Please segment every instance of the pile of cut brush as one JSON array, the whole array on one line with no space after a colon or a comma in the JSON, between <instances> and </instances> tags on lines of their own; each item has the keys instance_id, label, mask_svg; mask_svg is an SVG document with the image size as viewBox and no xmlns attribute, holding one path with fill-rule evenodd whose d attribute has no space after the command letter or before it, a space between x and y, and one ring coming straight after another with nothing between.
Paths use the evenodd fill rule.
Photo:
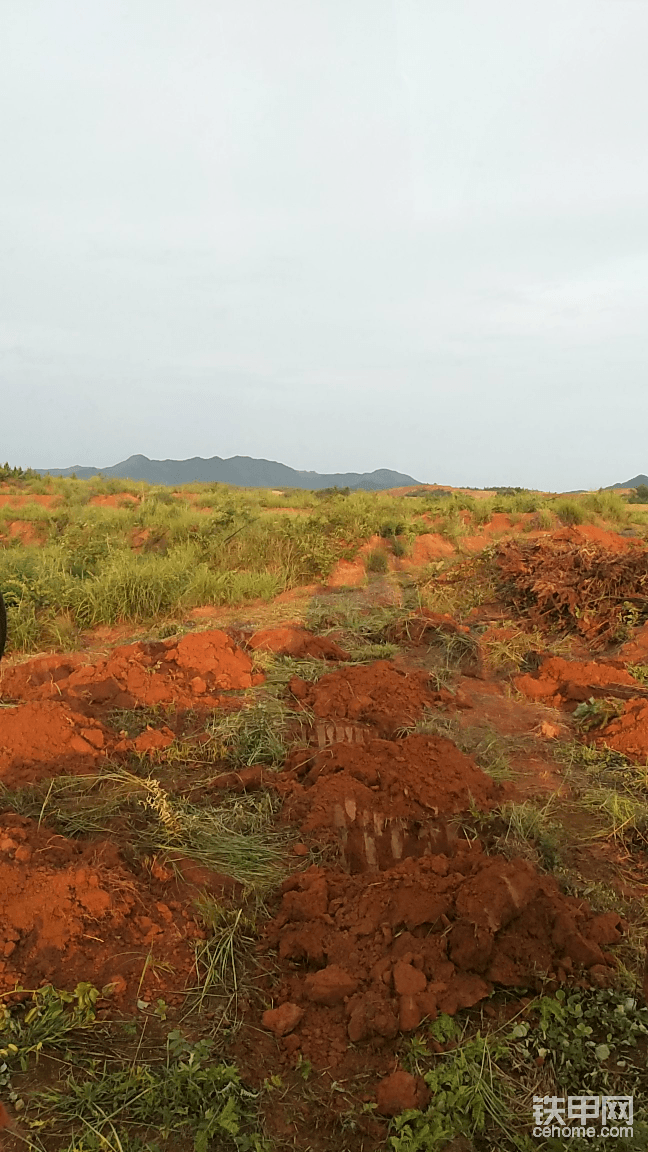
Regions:
<instances>
[{"instance_id":1,"label":"pile of cut brush","mask_svg":"<svg viewBox=\"0 0 648 1152\"><path fill-rule=\"evenodd\" d=\"M546 632L557 630L579 633L596 648L624 639L626 628L648 617L648 552L644 546L637 544L620 553L611 551L600 545L545 538L535 541L508 540L501 543L495 553L504 599L534 625Z\"/></svg>"}]
</instances>

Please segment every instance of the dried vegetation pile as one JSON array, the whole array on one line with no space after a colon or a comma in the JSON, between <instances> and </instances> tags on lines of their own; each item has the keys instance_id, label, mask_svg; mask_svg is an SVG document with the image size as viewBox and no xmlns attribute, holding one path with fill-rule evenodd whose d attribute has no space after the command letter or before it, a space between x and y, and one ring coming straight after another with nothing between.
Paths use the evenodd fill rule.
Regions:
<instances>
[{"instance_id":1,"label":"dried vegetation pile","mask_svg":"<svg viewBox=\"0 0 648 1152\"><path fill-rule=\"evenodd\" d=\"M624 619L630 611L634 623L648 613L648 553L643 545L629 543L625 552L614 552L600 545L572 541L567 532L531 542L512 540L503 542L496 551L496 563L508 602L534 626L546 631L561 630L580 634L595 649L621 637Z\"/></svg>"}]
</instances>

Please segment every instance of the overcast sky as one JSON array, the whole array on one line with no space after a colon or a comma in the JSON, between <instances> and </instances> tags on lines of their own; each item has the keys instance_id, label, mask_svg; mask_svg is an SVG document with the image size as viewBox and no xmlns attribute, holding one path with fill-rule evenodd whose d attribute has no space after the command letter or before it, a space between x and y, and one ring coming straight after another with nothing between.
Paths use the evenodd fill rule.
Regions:
<instances>
[{"instance_id":1,"label":"overcast sky","mask_svg":"<svg viewBox=\"0 0 648 1152\"><path fill-rule=\"evenodd\" d=\"M606 485L648 470L648 0L0 0L0 459L32 466L110 465L138 451L154 458L249 454L323 472L392 467L424 481L483 486L495 483L562 489Z\"/></svg>"}]
</instances>

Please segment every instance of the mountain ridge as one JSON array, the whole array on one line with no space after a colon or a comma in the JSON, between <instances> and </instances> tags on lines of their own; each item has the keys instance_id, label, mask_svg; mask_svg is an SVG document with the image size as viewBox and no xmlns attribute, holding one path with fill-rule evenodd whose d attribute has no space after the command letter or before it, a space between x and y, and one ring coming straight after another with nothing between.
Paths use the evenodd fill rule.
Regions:
<instances>
[{"instance_id":1,"label":"mountain ridge","mask_svg":"<svg viewBox=\"0 0 648 1152\"><path fill-rule=\"evenodd\" d=\"M648 475L640 474L626 482L618 483L608 486L607 490L631 488L635 488L640 485L648 485Z\"/></svg>"},{"instance_id":2,"label":"mountain ridge","mask_svg":"<svg viewBox=\"0 0 648 1152\"><path fill-rule=\"evenodd\" d=\"M41 475L64 476L76 475L77 479L89 479L95 476L146 481L153 484L173 486L188 483L226 483L236 486L257 488L278 487L317 490L322 488L337 487L375 491L421 483L410 476L388 469L377 469L370 473L348 473L320 474L314 471L297 470L275 461L243 456L224 458L216 456L209 458L195 457L184 460L153 460L141 454L136 454L107 468L98 468L78 465L68 468L33 469Z\"/></svg>"}]
</instances>

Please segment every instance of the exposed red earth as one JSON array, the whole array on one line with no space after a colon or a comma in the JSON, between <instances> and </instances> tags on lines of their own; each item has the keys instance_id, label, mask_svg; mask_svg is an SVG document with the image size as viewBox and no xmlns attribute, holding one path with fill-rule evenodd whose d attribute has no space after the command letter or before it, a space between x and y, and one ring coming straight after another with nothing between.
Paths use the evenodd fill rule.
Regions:
<instances>
[{"instance_id":1,"label":"exposed red earth","mask_svg":"<svg viewBox=\"0 0 648 1152\"><path fill-rule=\"evenodd\" d=\"M538 700L558 706L562 703L578 703L588 699L596 689L618 686L641 690L642 686L626 669L622 661L584 661L568 660L558 657L551 657L544 660L540 666L538 675L525 674L515 677L515 687L530 699Z\"/></svg>"},{"instance_id":2,"label":"exposed red earth","mask_svg":"<svg viewBox=\"0 0 648 1152\"><path fill-rule=\"evenodd\" d=\"M314 685L295 677L290 681L289 690L303 706L312 710L317 718L329 717L369 723L382 735L390 736L399 728L412 724L420 717L425 707L439 702L441 695L432 688L429 675L420 671L408 671L389 661L378 661L366 666L361 665L323 675Z\"/></svg>"},{"instance_id":3,"label":"exposed red earth","mask_svg":"<svg viewBox=\"0 0 648 1152\"><path fill-rule=\"evenodd\" d=\"M216 771L203 793L214 803L227 794L268 787L282 801L277 824L298 833L300 843L286 850L287 879L270 897L257 948L260 977L231 1050L247 1079L260 1083L277 1064L286 1076L303 1060L341 1082L362 1073L369 1077L367 1096L382 1118L428 1103L425 1082L398 1066L399 1045L431 1019L478 1006L500 990L551 990L561 985L610 986L617 967L614 951L627 926L616 912L594 913L587 902L562 893L555 878L523 858L487 854L479 840L467 840L461 818L475 808L485 814L516 790L497 783L447 736L411 731L429 710L460 724L499 724L502 734L535 734L545 746L574 724L568 712L595 692L623 689L622 713L595 737L639 761L648 762L648 700L628 667L648 652L648 624L637 630L628 642L592 659L570 660L540 653L536 670L505 679L482 660L472 677L455 675L452 689L439 687L421 663L434 633L471 638L485 651L487 638L510 639L516 629L500 625L498 610L458 621L449 614L417 609L400 635L402 657L354 666L341 646L295 622L231 634L216 628L154 643L121 644L99 659L82 654L53 654L1 667L0 681L0 782L13 789L59 775L100 772L108 758L165 749L175 734L164 718L168 707L202 716L245 703L245 694L265 681L252 662L254 651L329 661L335 666L313 683L296 675L286 688L286 702L303 716L307 735L278 771L254 764L236 771ZM64 989L89 978L125 1010L160 995L173 1004L192 980L193 942L202 936L193 901L202 888L239 907L242 889L231 880L181 860L183 879L163 860L136 865L105 839L65 838L47 825L6 810L0 817L0 993L49 981ZM566 547L605 548L605 559L635 555L624 538L606 540L570 530L553 534L561 558ZM112 710L160 707L160 722L132 741L110 724ZM542 749L526 758L541 793ZM385 1136L383 1124L363 1147L374 1149ZM146 967L151 951L159 963Z\"/></svg>"},{"instance_id":4,"label":"exposed red earth","mask_svg":"<svg viewBox=\"0 0 648 1152\"><path fill-rule=\"evenodd\" d=\"M91 980L100 989L110 984L109 995L132 1010L134 997L159 996L182 988L193 964L192 940L204 934L193 916L186 886L157 883L153 875L137 875L125 864L115 846L108 841L82 842L55 835L45 826L7 811L0 818L0 992L5 994L15 987L34 988L45 982L70 991L80 982ZM173 967L147 966L146 959L151 947Z\"/></svg>"},{"instance_id":5,"label":"exposed red earth","mask_svg":"<svg viewBox=\"0 0 648 1152\"><path fill-rule=\"evenodd\" d=\"M315 635L299 624L289 623L281 626L262 629L254 633L248 641L248 646L254 650L262 650L299 658L316 658L337 661L344 661L349 657L336 643L325 637Z\"/></svg>"},{"instance_id":6,"label":"exposed red earth","mask_svg":"<svg viewBox=\"0 0 648 1152\"><path fill-rule=\"evenodd\" d=\"M383 872L368 871L350 876L336 869L314 867L286 881L280 911L264 932L267 946L277 948L283 974L273 993L276 1006L297 1006L264 1021L278 1038L283 1060L291 1060L297 1050L318 1066L344 1070L348 1042L384 1049L401 1032L413 1032L425 1018L434 1019L439 1011L450 1015L489 996L494 986L533 987L547 981L562 982L579 973L595 984L609 981L616 963L608 947L620 940L623 925L616 913L593 915L585 902L562 896L553 877L541 876L528 861L492 858L484 855L478 842L458 842L452 855L432 854L417 860L410 858Z\"/></svg>"},{"instance_id":7,"label":"exposed red earth","mask_svg":"<svg viewBox=\"0 0 648 1152\"><path fill-rule=\"evenodd\" d=\"M106 723L111 710L161 706L205 711L232 704L222 693L245 689L263 682L263 675L254 671L251 658L224 631L212 630L156 643L138 643L116 647L106 658L90 663L81 655L47 655L3 668L0 678L0 694L3 702L16 704L1 708L2 732L0 747L0 780L9 787L61 774L82 774L94 770L108 755L133 751L144 752L167 747L174 737L169 727L143 733L134 740L127 740Z\"/></svg>"}]
</instances>

